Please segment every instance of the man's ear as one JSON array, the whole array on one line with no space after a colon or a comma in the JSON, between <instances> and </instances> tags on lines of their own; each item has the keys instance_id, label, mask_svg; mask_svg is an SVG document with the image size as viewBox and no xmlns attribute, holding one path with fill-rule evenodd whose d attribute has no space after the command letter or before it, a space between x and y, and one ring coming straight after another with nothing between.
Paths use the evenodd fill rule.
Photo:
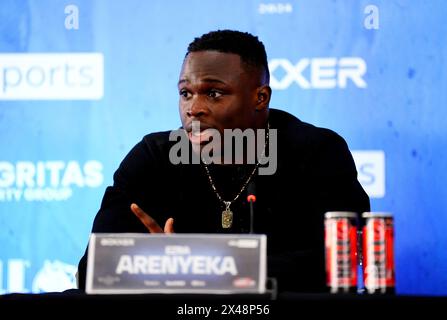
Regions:
<instances>
[{"instance_id":1,"label":"man's ear","mask_svg":"<svg viewBox=\"0 0 447 320\"><path fill-rule=\"evenodd\" d=\"M257 89L257 90L256 111L260 111L265 110L268 108L271 96L271 88L267 85L263 85Z\"/></svg>"}]
</instances>

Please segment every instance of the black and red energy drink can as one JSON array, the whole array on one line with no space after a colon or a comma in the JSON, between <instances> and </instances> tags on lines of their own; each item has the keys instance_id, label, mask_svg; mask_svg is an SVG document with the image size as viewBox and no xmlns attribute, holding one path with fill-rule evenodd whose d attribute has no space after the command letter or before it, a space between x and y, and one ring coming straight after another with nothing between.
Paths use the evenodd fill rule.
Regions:
<instances>
[{"instance_id":1,"label":"black and red energy drink can","mask_svg":"<svg viewBox=\"0 0 447 320\"><path fill-rule=\"evenodd\" d=\"M331 293L353 293L357 292L357 228L358 222L357 213L353 212L334 212L325 212L325 246L326 268L326 283Z\"/></svg>"},{"instance_id":2,"label":"black and red energy drink can","mask_svg":"<svg viewBox=\"0 0 447 320\"><path fill-rule=\"evenodd\" d=\"M363 227L363 280L365 289L365 293L374 294L391 294L395 293L395 278L394 255L394 223L392 213L376 212L366 212L362 214L364 226Z\"/></svg>"}]
</instances>

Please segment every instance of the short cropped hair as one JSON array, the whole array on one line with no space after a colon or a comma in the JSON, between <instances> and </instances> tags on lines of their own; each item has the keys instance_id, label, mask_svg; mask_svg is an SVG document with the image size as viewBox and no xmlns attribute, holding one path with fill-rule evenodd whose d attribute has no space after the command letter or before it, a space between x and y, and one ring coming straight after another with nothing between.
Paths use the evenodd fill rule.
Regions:
<instances>
[{"instance_id":1,"label":"short cropped hair","mask_svg":"<svg viewBox=\"0 0 447 320\"><path fill-rule=\"evenodd\" d=\"M191 52L208 51L212 50L220 52L238 54L243 62L248 65L264 71L266 76L267 84L269 81L269 71L266 51L263 43L255 36L247 32L243 32L231 30L219 30L215 31L212 31L194 39L195 40L188 45L186 57Z\"/></svg>"}]
</instances>

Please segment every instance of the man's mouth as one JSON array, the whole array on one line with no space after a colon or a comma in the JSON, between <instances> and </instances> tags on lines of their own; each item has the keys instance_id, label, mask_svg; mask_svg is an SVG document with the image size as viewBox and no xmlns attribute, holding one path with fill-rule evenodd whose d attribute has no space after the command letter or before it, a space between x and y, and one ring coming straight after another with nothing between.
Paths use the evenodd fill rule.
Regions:
<instances>
[{"instance_id":1,"label":"man's mouth","mask_svg":"<svg viewBox=\"0 0 447 320\"><path fill-rule=\"evenodd\" d=\"M209 142L212 135L211 132L211 130L204 129L203 131L201 130L197 130L189 131L188 133L188 137L191 143L197 145L203 145Z\"/></svg>"}]
</instances>

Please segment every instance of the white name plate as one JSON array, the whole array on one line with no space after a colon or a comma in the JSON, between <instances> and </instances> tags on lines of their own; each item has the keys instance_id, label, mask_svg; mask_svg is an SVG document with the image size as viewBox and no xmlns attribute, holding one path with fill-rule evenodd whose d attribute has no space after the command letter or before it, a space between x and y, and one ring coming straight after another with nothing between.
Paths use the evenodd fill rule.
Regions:
<instances>
[{"instance_id":1,"label":"white name plate","mask_svg":"<svg viewBox=\"0 0 447 320\"><path fill-rule=\"evenodd\" d=\"M168 293L206 293L223 294L246 293L264 293L266 280L266 235L216 234L174 234L170 235L117 233L113 234L97 233L90 236L87 271L86 293L96 294Z\"/></svg>"}]
</instances>

